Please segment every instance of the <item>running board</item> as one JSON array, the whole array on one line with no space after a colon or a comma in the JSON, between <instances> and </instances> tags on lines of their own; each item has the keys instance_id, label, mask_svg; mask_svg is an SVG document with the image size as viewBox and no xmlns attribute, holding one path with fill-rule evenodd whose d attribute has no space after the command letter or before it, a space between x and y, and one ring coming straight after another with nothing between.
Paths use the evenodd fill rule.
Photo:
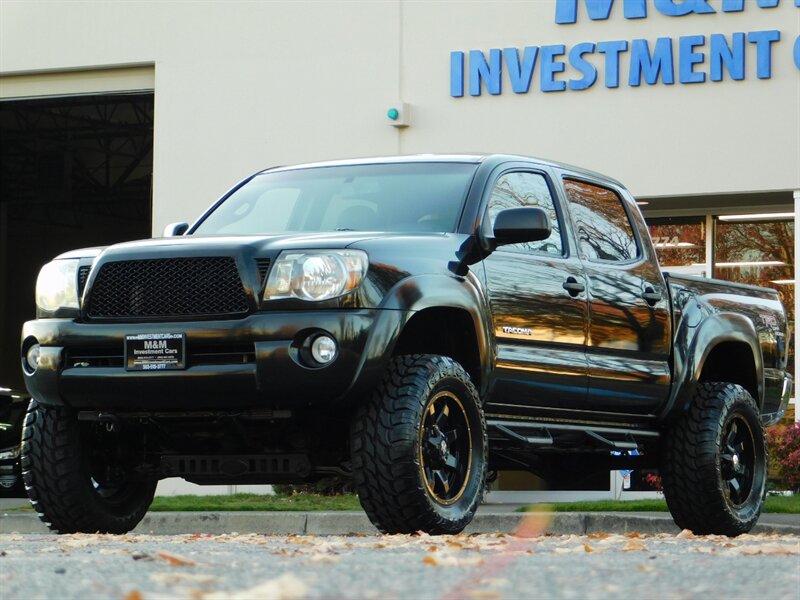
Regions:
<instances>
[{"instance_id":1,"label":"running board","mask_svg":"<svg viewBox=\"0 0 800 600\"><path fill-rule=\"evenodd\" d=\"M638 449L643 441L659 439L660 435L658 431L605 426L595 426L587 424L525 422L507 420L487 420L487 430L491 437L499 437L527 448L562 448L579 446L583 444L595 449L600 448L621 451Z\"/></svg>"}]
</instances>

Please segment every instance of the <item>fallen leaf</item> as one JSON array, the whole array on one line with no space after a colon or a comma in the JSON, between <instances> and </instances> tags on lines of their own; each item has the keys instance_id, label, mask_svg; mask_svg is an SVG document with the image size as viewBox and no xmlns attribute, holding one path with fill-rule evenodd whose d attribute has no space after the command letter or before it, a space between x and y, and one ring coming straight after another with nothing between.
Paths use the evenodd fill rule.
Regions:
<instances>
[{"instance_id":1,"label":"fallen leaf","mask_svg":"<svg viewBox=\"0 0 800 600\"><path fill-rule=\"evenodd\" d=\"M452 566L456 567L475 566L483 562L481 557L476 555L469 556L456 556L444 552L440 552L435 555L431 554L424 555L422 562L431 566L444 567L448 567Z\"/></svg>"},{"instance_id":2,"label":"fallen leaf","mask_svg":"<svg viewBox=\"0 0 800 600\"><path fill-rule=\"evenodd\" d=\"M154 560L153 557L146 553L137 551L132 554L132 557L134 561L143 560L149 561Z\"/></svg>"},{"instance_id":3,"label":"fallen leaf","mask_svg":"<svg viewBox=\"0 0 800 600\"><path fill-rule=\"evenodd\" d=\"M123 598L123 600L142 600L143 598L142 593L138 590L132 590L126 594Z\"/></svg>"},{"instance_id":4,"label":"fallen leaf","mask_svg":"<svg viewBox=\"0 0 800 600\"><path fill-rule=\"evenodd\" d=\"M624 537L629 538L640 538L644 537L643 535L639 533L634 531L635 532L629 532L624 534Z\"/></svg>"},{"instance_id":5,"label":"fallen leaf","mask_svg":"<svg viewBox=\"0 0 800 600\"><path fill-rule=\"evenodd\" d=\"M623 552L643 551L647 550L646 546L634 539L627 542L627 544L622 548Z\"/></svg>"},{"instance_id":6,"label":"fallen leaf","mask_svg":"<svg viewBox=\"0 0 800 600\"><path fill-rule=\"evenodd\" d=\"M309 557L309 561L319 563L334 563L339 561L340 557L335 555L325 554L315 554Z\"/></svg>"},{"instance_id":7,"label":"fallen leaf","mask_svg":"<svg viewBox=\"0 0 800 600\"><path fill-rule=\"evenodd\" d=\"M733 548L727 551L727 554L738 555L796 555L800 554L800 544L765 543L765 544L744 545Z\"/></svg>"},{"instance_id":8,"label":"fallen leaf","mask_svg":"<svg viewBox=\"0 0 800 600\"><path fill-rule=\"evenodd\" d=\"M693 539L697 537L691 530L687 529L683 529L681 532L676 535L676 538L681 539Z\"/></svg>"},{"instance_id":9,"label":"fallen leaf","mask_svg":"<svg viewBox=\"0 0 800 600\"><path fill-rule=\"evenodd\" d=\"M195 561L177 554L176 554L162 550L157 553L158 558L162 559L172 566L192 566L196 564Z\"/></svg>"},{"instance_id":10,"label":"fallen leaf","mask_svg":"<svg viewBox=\"0 0 800 600\"><path fill-rule=\"evenodd\" d=\"M596 533L591 533L586 536L587 538L592 539L605 539L609 537L610 537L608 533L602 532L594 532Z\"/></svg>"},{"instance_id":11,"label":"fallen leaf","mask_svg":"<svg viewBox=\"0 0 800 600\"><path fill-rule=\"evenodd\" d=\"M534 513L532 512L523 517L519 524L513 533L514 536L523 538L538 537L544 534L545 531L552 521L552 515L549 513L538 512Z\"/></svg>"},{"instance_id":12,"label":"fallen leaf","mask_svg":"<svg viewBox=\"0 0 800 600\"><path fill-rule=\"evenodd\" d=\"M584 547L584 551L588 553L594 552L594 549L590 545L585 543L583 547Z\"/></svg>"},{"instance_id":13,"label":"fallen leaf","mask_svg":"<svg viewBox=\"0 0 800 600\"><path fill-rule=\"evenodd\" d=\"M218 579L214 576L206 574L190 573L175 571L155 573L148 578L155 583L168 586L191 583L194 584L210 584Z\"/></svg>"}]
</instances>

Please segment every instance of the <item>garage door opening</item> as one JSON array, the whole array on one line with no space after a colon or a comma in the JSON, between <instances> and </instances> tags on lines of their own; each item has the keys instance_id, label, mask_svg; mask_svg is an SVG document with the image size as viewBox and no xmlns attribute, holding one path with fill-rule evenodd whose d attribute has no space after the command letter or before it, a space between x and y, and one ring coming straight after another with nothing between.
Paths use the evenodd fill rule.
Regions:
<instances>
[{"instance_id":1,"label":"garage door opening","mask_svg":"<svg viewBox=\"0 0 800 600\"><path fill-rule=\"evenodd\" d=\"M154 95L148 92L0 101L0 386L24 390L18 355L20 329L23 322L35 317L34 288L39 268L61 252L82 247L103 246L122 241L151 237L152 166Z\"/></svg>"}]
</instances>

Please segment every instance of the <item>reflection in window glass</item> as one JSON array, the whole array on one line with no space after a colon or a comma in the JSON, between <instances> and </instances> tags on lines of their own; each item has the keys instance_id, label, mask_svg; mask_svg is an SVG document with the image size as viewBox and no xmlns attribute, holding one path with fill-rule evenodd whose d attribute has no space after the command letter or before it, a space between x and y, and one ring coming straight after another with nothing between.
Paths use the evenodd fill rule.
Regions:
<instances>
[{"instance_id":1,"label":"reflection in window glass","mask_svg":"<svg viewBox=\"0 0 800 600\"><path fill-rule=\"evenodd\" d=\"M795 296L794 251L794 222L790 220L760 221L745 222L741 221L720 221L716 224L714 277L729 281L757 285L776 289L779 293L790 324L794 330L794 300ZM790 343L790 353L789 368L793 371L794 361L794 346Z\"/></svg>"},{"instance_id":2,"label":"reflection in window glass","mask_svg":"<svg viewBox=\"0 0 800 600\"><path fill-rule=\"evenodd\" d=\"M612 190L573 180L565 180L565 187L570 204L570 208L575 225L582 256L588 260L611 261L629 261L638 256L638 250L630 222L619 197Z\"/></svg>"},{"instance_id":3,"label":"reflection in window glass","mask_svg":"<svg viewBox=\"0 0 800 600\"><path fill-rule=\"evenodd\" d=\"M192 233L201 235L230 234L254 234L353 230L397 232L451 232L455 229L477 164L449 162L412 163L363 164L291 169L283 171L270 171L257 175L235 191L202 220Z\"/></svg>"},{"instance_id":4,"label":"reflection in window glass","mask_svg":"<svg viewBox=\"0 0 800 600\"><path fill-rule=\"evenodd\" d=\"M691 267L705 263L706 228L704 217L668 217L647 219L649 230L661 267L665 269L672 267Z\"/></svg>"},{"instance_id":5,"label":"reflection in window glass","mask_svg":"<svg viewBox=\"0 0 800 600\"><path fill-rule=\"evenodd\" d=\"M488 211L490 222L493 228L495 218L500 211L508 208L531 207L541 208L548 214L552 229L551 235L545 240L508 245L501 248L547 253L560 256L563 252L562 247L561 228L550 191L545 178L539 174L520 172L515 172L502 175L496 183L489 201Z\"/></svg>"}]
</instances>

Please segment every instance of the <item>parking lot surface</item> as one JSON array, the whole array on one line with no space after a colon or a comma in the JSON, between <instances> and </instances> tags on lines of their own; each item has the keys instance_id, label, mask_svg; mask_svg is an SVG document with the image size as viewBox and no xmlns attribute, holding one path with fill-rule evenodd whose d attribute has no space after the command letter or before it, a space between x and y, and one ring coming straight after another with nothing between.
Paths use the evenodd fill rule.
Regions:
<instances>
[{"instance_id":1,"label":"parking lot surface","mask_svg":"<svg viewBox=\"0 0 800 600\"><path fill-rule=\"evenodd\" d=\"M0 534L0 596L4 600L36 598L117 598L125 600L145 600L161 598L190 598L194 600L250 600L260 598L418 598L445 599L665 597L674 598L797 598L800 587L800 537L792 535L746 535L733 539L716 536L695 537L691 533L646 535L641 534L539 535L536 523L523 524L518 535L490 534L431 537L426 535L394 536L270 536L261 534L101 535Z\"/></svg>"}]
</instances>

